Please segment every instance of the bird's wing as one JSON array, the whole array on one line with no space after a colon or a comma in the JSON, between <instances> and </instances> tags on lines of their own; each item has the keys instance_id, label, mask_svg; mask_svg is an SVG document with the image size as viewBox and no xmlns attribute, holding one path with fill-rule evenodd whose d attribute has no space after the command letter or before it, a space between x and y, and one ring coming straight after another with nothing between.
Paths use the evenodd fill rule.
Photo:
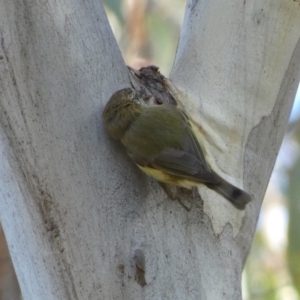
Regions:
<instances>
[{"instance_id":1,"label":"bird's wing","mask_svg":"<svg viewBox=\"0 0 300 300\"><path fill-rule=\"evenodd\" d=\"M185 178L197 182L216 184L219 182L217 177L212 173L205 163L204 164L200 161L194 156L184 151L175 149L167 149L159 154L153 161L148 164L148 166L165 172L176 176Z\"/></svg>"},{"instance_id":2,"label":"bird's wing","mask_svg":"<svg viewBox=\"0 0 300 300\"><path fill-rule=\"evenodd\" d=\"M193 132L187 116L180 110L178 110L183 118L185 126L182 130L183 130L182 138L178 147L179 148L168 148L149 160L147 159L140 164L142 165L161 170L170 174L192 180L192 181L215 184L219 184L219 179L211 170L205 159L204 153L196 137Z\"/></svg>"}]
</instances>

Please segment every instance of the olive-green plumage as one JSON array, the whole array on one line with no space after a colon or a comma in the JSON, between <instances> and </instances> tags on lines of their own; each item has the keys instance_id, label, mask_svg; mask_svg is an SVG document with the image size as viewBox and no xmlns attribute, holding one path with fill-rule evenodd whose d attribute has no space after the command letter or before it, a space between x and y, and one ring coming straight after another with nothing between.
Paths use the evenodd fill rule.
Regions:
<instances>
[{"instance_id":1,"label":"olive-green plumage","mask_svg":"<svg viewBox=\"0 0 300 300\"><path fill-rule=\"evenodd\" d=\"M111 97L104 110L103 115L104 123L107 130L112 137L121 141L127 149L128 154L132 159L144 172L160 181L173 184L187 188L203 184L219 193L233 204L237 209L244 209L246 204L251 201L250 195L244 191L234 186L215 173L208 164L201 146L201 142L194 133L189 119L183 111L172 105L161 105L147 106L143 105L143 100L134 89L128 88L117 92Z\"/></svg>"}]
</instances>

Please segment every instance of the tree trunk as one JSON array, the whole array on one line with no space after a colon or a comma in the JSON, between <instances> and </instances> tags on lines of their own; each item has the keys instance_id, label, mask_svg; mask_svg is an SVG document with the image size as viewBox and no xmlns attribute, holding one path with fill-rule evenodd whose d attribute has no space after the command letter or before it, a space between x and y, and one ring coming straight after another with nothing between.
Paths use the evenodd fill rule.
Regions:
<instances>
[{"instance_id":1,"label":"tree trunk","mask_svg":"<svg viewBox=\"0 0 300 300\"><path fill-rule=\"evenodd\" d=\"M1 28L0 79L0 207L1 219L24 298L32 300L39 299L241 299L241 274L253 237L261 203L283 135L299 80L300 68L300 1L263 0L259 1L188 1L185 18L171 79L179 89L179 96L190 115L200 124L209 135L205 145L210 155L210 161L221 175L253 194L253 201L248 205L245 213L235 210L220 197L204 188L199 189L204 202L203 211L199 203L194 203L191 211L187 212L176 202L170 201L156 182L141 174L129 159L121 146L110 139L104 131L101 120L101 113L105 104L114 91L130 85L128 73L108 24L101 2L97 0L20 1L2 0L0 15Z\"/></svg>"}]
</instances>

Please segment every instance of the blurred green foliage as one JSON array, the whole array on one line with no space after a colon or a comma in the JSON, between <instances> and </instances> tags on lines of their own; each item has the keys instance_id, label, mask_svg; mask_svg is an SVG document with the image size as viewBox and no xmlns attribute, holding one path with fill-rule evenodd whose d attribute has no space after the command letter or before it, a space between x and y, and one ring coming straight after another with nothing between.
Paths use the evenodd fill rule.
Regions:
<instances>
[{"instance_id":1,"label":"blurred green foliage","mask_svg":"<svg viewBox=\"0 0 300 300\"><path fill-rule=\"evenodd\" d=\"M135 68L139 68L138 61L136 66L133 58L141 58L145 60L146 65L153 64L159 66L163 74L168 76L173 63L176 52L180 30L183 19L184 11L186 0L161 0L163 1L145 0L132 1L126 0L104 0L105 7L116 17L119 23L117 36L121 36L117 40L126 62L128 64ZM142 19L141 17L141 11L145 5ZM131 50L132 44L134 44L134 54ZM133 6L133 12L129 11ZM143 29L145 34L143 36Z\"/></svg>"},{"instance_id":2,"label":"blurred green foliage","mask_svg":"<svg viewBox=\"0 0 300 300\"><path fill-rule=\"evenodd\" d=\"M121 20L123 24L124 23L124 19L122 9L122 5L123 1L121 0L103 0L104 5L110 9L110 10L114 12L114 13L120 21Z\"/></svg>"},{"instance_id":3,"label":"blurred green foliage","mask_svg":"<svg viewBox=\"0 0 300 300\"><path fill-rule=\"evenodd\" d=\"M180 27L176 24L170 24L168 20L162 18L154 13L150 13L147 17L147 22L146 20L147 28L147 32L149 37L151 50L151 57L147 57L152 60L153 60L156 65L161 67L163 72L169 73L171 67L176 53L176 49L178 41L179 35L179 31Z\"/></svg>"},{"instance_id":4,"label":"blurred green foliage","mask_svg":"<svg viewBox=\"0 0 300 300\"><path fill-rule=\"evenodd\" d=\"M289 221L288 234L287 257L288 265L295 289L297 290L299 297L300 295L300 224L299 220L300 214L300 177L300 158L299 155L297 159L289 174L289 179L288 196L289 202L288 206L289 210ZM294 134L295 140L299 146L300 138L300 123L299 121L294 124L295 129Z\"/></svg>"}]
</instances>

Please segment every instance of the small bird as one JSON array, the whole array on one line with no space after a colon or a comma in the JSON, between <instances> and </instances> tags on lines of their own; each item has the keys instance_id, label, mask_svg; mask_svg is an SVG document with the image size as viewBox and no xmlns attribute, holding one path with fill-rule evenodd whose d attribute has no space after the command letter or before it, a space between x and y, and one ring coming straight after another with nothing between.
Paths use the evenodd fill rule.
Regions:
<instances>
[{"instance_id":1,"label":"small bird","mask_svg":"<svg viewBox=\"0 0 300 300\"><path fill-rule=\"evenodd\" d=\"M251 196L247 193L231 184L217 174L210 166L205 158L205 153L199 137L194 131L195 130L185 112L173 105L165 104L149 106L145 105L144 99L137 91L132 88L126 88L114 93L107 104L103 112L103 116L104 124L109 134L114 138L121 141L126 148L128 154L141 170L147 174L162 182L175 185L189 189L196 186L204 185L220 194L238 209L243 210L247 203L251 201Z\"/></svg>"}]
</instances>

